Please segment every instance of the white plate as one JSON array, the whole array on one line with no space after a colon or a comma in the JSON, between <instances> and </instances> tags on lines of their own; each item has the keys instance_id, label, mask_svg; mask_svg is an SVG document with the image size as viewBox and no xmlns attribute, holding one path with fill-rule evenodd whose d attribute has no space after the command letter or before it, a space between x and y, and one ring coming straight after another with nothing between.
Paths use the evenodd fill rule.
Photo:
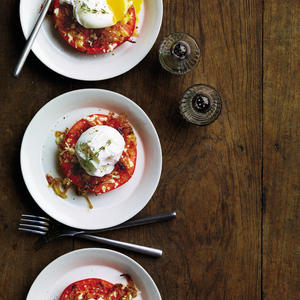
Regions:
<instances>
[{"instance_id":1,"label":"white plate","mask_svg":"<svg viewBox=\"0 0 300 300\"><path fill-rule=\"evenodd\" d=\"M70 92L59 96L49 102L37 112L25 131L21 148L21 168L25 183L34 200L46 213L61 223L77 228L92 229L107 228L121 223L129 219L139 212L148 202L152 196L158 184L161 172L162 162L162 154L159 139L153 124L141 108L132 101L124 96L107 90L85 89ZM137 161L135 171L132 177L128 182L114 190L97 196L90 193L89 197L94 207L93 209L89 209L86 200L82 197L77 195L74 188L69 190L67 199L63 199L56 195L52 189L48 187L45 175L48 173L55 177L61 176L58 164L57 147L54 134L57 130L63 131L67 128L71 128L74 123L87 115L95 113L105 113L112 111L118 114L125 113L135 132L137 139Z\"/></svg>"},{"instance_id":2,"label":"white plate","mask_svg":"<svg viewBox=\"0 0 300 300\"><path fill-rule=\"evenodd\" d=\"M112 283L121 283L126 284L126 280L119 275L126 273L131 276L139 291L138 296L133 300L162 300L159 291L149 274L136 262L127 256L111 250L92 248L88 248L70 252L58 258L48 265L38 276L33 283L26 298L28 300L57 300L65 288L73 282L87 278L98 278L106 280Z\"/></svg>"},{"instance_id":3,"label":"white plate","mask_svg":"<svg viewBox=\"0 0 300 300\"><path fill-rule=\"evenodd\" d=\"M112 53L96 55L86 55L74 49L66 43L54 27L54 23L51 17L46 17L39 33L33 45L32 49L36 56L47 66L54 71L67 77L82 80L101 80L111 78L127 72L141 61L151 49L158 35L162 21L163 7L162 0L143 0L143 5L140 12L138 25L139 31L139 37L134 37L135 43L125 42ZM37 19L43 0L20 0L20 19L23 32L27 39Z\"/></svg>"}]
</instances>

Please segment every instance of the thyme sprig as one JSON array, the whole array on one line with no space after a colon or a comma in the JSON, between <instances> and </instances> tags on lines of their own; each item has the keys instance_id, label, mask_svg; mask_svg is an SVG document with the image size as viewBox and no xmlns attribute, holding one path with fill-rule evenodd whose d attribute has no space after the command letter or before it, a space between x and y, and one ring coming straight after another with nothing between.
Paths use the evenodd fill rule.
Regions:
<instances>
[{"instance_id":1,"label":"thyme sprig","mask_svg":"<svg viewBox=\"0 0 300 300\"><path fill-rule=\"evenodd\" d=\"M96 9L91 9L86 3L82 3L81 5L81 9L85 11L85 12L94 13L98 13L99 11ZM107 14L108 12L102 8L101 7L100 11L103 14Z\"/></svg>"}]
</instances>

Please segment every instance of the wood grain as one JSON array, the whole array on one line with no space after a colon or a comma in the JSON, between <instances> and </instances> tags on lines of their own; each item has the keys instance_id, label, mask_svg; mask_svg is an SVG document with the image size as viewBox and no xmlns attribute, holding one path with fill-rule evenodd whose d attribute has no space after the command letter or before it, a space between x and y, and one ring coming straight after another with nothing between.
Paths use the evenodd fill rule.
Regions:
<instances>
[{"instance_id":1,"label":"wood grain","mask_svg":"<svg viewBox=\"0 0 300 300\"><path fill-rule=\"evenodd\" d=\"M17 222L22 212L41 213L26 189L20 170L19 154L22 137L28 124L37 111L51 99L70 90L84 88L104 88L123 94L138 104L150 117L159 135L163 153L163 168L160 183L150 202L138 215L142 216L177 210L178 218L170 222L116 231L102 236L164 249L163 258L155 259L123 251L143 266L156 282L163 299L181 300L234 299L299 299L299 135L300 1L221 0L199 1L164 0L164 16L160 34L154 46L144 60L127 73L112 79L96 82L83 82L65 78L48 69L31 53L19 80L14 79L11 74L24 44L24 38L17 20L19 0L4 0L0 15L1 42L0 63L1 116L0 121L0 299L24 299L32 283L40 271L58 256L75 249L102 246L86 241L66 239L54 242L35 252L32 247L37 237L17 232ZM180 77L170 75L161 68L158 61L158 47L164 36L176 31L190 33L199 43L202 55L200 63L194 71ZM208 84L216 88L224 102L220 117L211 126L199 127L186 123L179 115L178 102L185 89L196 83Z\"/></svg>"},{"instance_id":2,"label":"wood grain","mask_svg":"<svg viewBox=\"0 0 300 300\"><path fill-rule=\"evenodd\" d=\"M155 226L154 230L146 228L127 231L122 233L122 239L163 248L166 255L160 260L150 264L148 258L134 257L145 266L159 286L163 299L201 299L240 298L247 293L251 299L260 296L260 146L260 96L259 86L261 75L261 49L260 6L253 2L250 6L235 6L230 3L222 4L218 2L186 4L178 1L165 5L165 15L162 32L164 36L171 32L183 30L190 33L200 42L202 61L195 71L183 77L173 77L159 68L156 56L149 56L145 64L154 66L149 73L142 75L144 94L142 99L134 98L152 118L161 140L164 157L163 173L159 187L151 203L143 210L149 214L163 210L178 210L178 222ZM199 128L185 123L178 114L178 100L186 88L195 83L209 83L218 89L224 102L224 109L218 121L208 127ZM185 12L183 17L174 21L173 16ZM86 242L76 241L76 246L81 248ZM245 19L248 23L237 26L237 22ZM114 233L113 238L120 237L120 233ZM193 16L189 22L184 16ZM161 270L169 270L167 274ZM157 87L154 91L151 86Z\"/></svg>"},{"instance_id":3,"label":"wood grain","mask_svg":"<svg viewBox=\"0 0 300 300\"><path fill-rule=\"evenodd\" d=\"M263 136L264 142L263 178L264 194L263 261L263 291L264 299L299 299L300 295L300 205L300 100L300 21L299 17L300 11L300 1L287 1L281 2L267 1L265 5L264 32L264 108L263 112L264 126Z\"/></svg>"}]
</instances>

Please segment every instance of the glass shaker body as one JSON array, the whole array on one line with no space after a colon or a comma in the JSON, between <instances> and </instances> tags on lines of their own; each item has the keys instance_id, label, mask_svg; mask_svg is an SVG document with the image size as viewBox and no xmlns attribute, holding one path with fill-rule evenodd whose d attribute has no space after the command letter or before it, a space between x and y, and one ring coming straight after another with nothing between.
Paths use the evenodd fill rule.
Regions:
<instances>
[{"instance_id":1,"label":"glass shaker body","mask_svg":"<svg viewBox=\"0 0 300 300\"><path fill-rule=\"evenodd\" d=\"M187 89L184 93L180 101L179 108L180 112L184 119L191 123L198 125L207 125L215 121L218 117L221 111L222 107L222 103L220 98L216 90L210 86L203 84L196 84Z\"/></svg>"},{"instance_id":2,"label":"glass shaker body","mask_svg":"<svg viewBox=\"0 0 300 300\"><path fill-rule=\"evenodd\" d=\"M173 74L177 75L181 75L186 73L190 71L195 68L198 63L200 59L200 50L198 45L194 38L189 35L185 33L172 33L164 39L160 46L159 51L159 60L163 68L167 71Z\"/></svg>"}]
</instances>

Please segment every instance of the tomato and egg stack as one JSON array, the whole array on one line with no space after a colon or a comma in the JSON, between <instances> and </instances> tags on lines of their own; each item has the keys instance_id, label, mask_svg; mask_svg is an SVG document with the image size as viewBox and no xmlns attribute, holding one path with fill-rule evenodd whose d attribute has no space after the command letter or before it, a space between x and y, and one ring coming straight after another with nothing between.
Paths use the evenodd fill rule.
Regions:
<instances>
[{"instance_id":1,"label":"tomato and egg stack","mask_svg":"<svg viewBox=\"0 0 300 300\"><path fill-rule=\"evenodd\" d=\"M138 291L133 281L130 276L126 274L121 274L127 279L127 285L119 283L114 284L102 279L94 278L89 278L77 281L73 283L66 287L59 299L62 300L82 300L86 299L95 300L130 300L136 298Z\"/></svg>"},{"instance_id":2,"label":"tomato and egg stack","mask_svg":"<svg viewBox=\"0 0 300 300\"><path fill-rule=\"evenodd\" d=\"M56 132L56 138L58 146L59 156L59 162L65 177L71 183L76 185L78 193L85 196L89 193L102 194L117 188L127 182L132 176L134 172L136 164L137 150L136 137L125 115L116 115L112 112L107 115L99 114L90 115L80 120L73 125L71 129L64 132ZM48 175L48 181L51 185L51 180Z\"/></svg>"},{"instance_id":3,"label":"tomato and egg stack","mask_svg":"<svg viewBox=\"0 0 300 300\"><path fill-rule=\"evenodd\" d=\"M54 12L55 25L59 32L70 45L80 51L88 53L105 53L110 52L126 41L130 40L136 28L136 22L138 13L141 7L142 0L58 0L54 0Z\"/></svg>"}]
</instances>

